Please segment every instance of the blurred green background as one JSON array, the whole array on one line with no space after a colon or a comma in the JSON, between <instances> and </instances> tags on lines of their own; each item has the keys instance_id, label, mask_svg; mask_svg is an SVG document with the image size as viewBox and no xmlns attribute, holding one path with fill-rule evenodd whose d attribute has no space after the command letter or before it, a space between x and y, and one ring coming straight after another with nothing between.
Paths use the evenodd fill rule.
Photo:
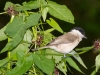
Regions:
<instances>
[{"instance_id":1,"label":"blurred green background","mask_svg":"<svg viewBox=\"0 0 100 75\"><path fill-rule=\"evenodd\" d=\"M54 18L65 32L66 32L73 28L74 27L82 27L85 31L86 35L88 39L84 39L77 47L78 48L90 46L92 46L95 40L98 39L99 39L100 35L100 31L99 33L100 29L100 0L52 0L58 3L59 4L65 5L70 9L74 16L75 20L75 24L66 23L66 22L59 20L55 18ZM77 61L76 61L79 66L81 67L79 68L83 69L81 70L87 74L85 75L90 75L90 73L95 69L92 67L95 63L95 58L97 54L94 54L92 50L86 53L81 55L82 58L84 62L88 68L87 70L85 69L81 66L80 65ZM0 15L0 28L1 28L9 22L10 18L8 15ZM0 0L0 12L1 12L5 11L3 9L7 0ZM72 68L71 69L74 74L70 74L72 73L68 72L68 75L84 75L80 73ZM29 0L8 0L14 3L20 3L20 4L25 1L28 2L26 1L31 1ZM7 41L6 40L2 42L0 42L0 49L2 49L5 45ZM6 55L6 53L4 53L0 55L0 59L4 58ZM55 31L54 34L54 35L58 36L61 35L59 32ZM96 75L100 75L99 73Z\"/></svg>"}]
</instances>

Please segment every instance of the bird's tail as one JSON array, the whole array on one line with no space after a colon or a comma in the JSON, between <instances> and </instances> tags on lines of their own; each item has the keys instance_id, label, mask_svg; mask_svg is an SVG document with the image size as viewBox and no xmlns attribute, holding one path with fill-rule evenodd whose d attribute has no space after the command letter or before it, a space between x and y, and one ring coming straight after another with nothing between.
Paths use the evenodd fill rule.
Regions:
<instances>
[{"instance_id":1,"label":"bird's tail","mask_svg":"<svg viewBox=\"0 0 100 75\"><path fill-rule=\"evenodd\" d=\"M48 48L48 46L45 46L43 47L32 49L32 51L38 50L46 48Z\"/></svg>"}]
</instances>

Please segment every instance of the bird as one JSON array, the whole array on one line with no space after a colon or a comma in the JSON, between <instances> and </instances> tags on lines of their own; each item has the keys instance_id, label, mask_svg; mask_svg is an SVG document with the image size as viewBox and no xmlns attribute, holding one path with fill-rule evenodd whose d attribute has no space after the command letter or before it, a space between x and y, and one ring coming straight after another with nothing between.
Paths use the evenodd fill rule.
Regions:
<instances>
[{"instance_id":1,"label":"bird","mask_svg":"<svg viewBox=\"0 0 100 75\"><path fill-rule=\"evenodd\" d=\"M84 38L88 39L87 38L85 35L85 31L80 27L76 27L72 28L69 32L67 32L64 34L60 36L59 36L53 40L48 44L45 46L39 48L33 49L32 50L32 51L37 50L44 49L45 48L49 48L54 50L60 53L63 53L65 58L65 55L71 52L80 42L80 40L81 42L83 38Z\"/></svg>"}]
</instances>

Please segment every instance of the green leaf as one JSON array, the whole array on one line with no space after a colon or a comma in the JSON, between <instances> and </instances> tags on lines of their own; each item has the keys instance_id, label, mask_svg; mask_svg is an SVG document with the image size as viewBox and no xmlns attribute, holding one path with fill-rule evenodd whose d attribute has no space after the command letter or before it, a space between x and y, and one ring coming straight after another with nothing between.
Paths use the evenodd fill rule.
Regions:
<instances>
[{"instance_id":1,"label":"green leaf","mask_svg":"<svg viewBox=\"0 0 100 75\"><path fill-rule=\"evenodd\" d=\"M23 56L23 53L17 52L20 53L18 56L19 59L17 63L17 66L12 69L11 71L4 75L22 75L28 71L31 67L33 63L33 58L31 53L30 55L26 57L27 56ZM21 55L22 53L22 57Z\"/></svg>"},{"instance_id":2,"label":"green leaf","mask_svg":"<svg viewBox=\"0 0 100 75\"><path fill-rule=\"evenodd\" d=\"M43 41L45 45L49 43L51 40L52 42L53 36L51 33L44 32L44 40Z\"/></svg>"},{"instance_id":3,"label":"green leaf","mask_svg":"<svg viewBox=\"0 0 100 75\"><path fill-rule=\"evenodd\" d=\"M11 42L8 42L4 48L2 49L0 53L2 53L8 51L9 47L11 46Z\"/></svg>"},{"instance_id":4,"label":"green leaf","mask_svg":"<svg viewBox=\"0 0 100 75\"><path fill-rule=\"evenodd\" d=\"M5 58L1 60L0 61L0 67L7 63L11 58Z\"/></svg>"},{"instance_id":5,"label":"green leaf","mask_svg":"<svg viewBox=\"0 0 100 75\"><path fill-rule=\"evenodd\" d=\"M44 23L45 22L47 15L48 11L48 7L46 7L42 10L42 15Z\"/></svg>"},{"instance_id":6,"label":"green leaf","mask_svg":"<svg viewBox=\"0 0 100 75\"><path fill-rule=\"evenodd\" d=\"M96 75L96 70L92 71L93 72L89 75Z\"/></svg>"},{"instance_id":7,"label":"green leaf","mask_svg":"<svg viewBox=\"0 0 100 75\"><path fill-rule=\"evenodd\" d=\"M49 33L55 30L54 28L52 28L45 30L44 33Z\"/></svg>"},{"instance_id":8,"label":"green leaf","mask_svg":"<svg viewBox=\"0 0 100 75\"><path fill-rule=\"evenodd\" d=\"M40 6L38 1L30 1L26 3L25 1L23 4L23 6L16 7L15 10L18 11L23 11L35 9L39 8Z\"/></svg>"},{"instance_id":9,"label":"green leaf","mask_svg":"<svg viewBox=\"0 0 100 75\"><path fill-rule=\"evenodd\" d=\"M85 68L87 69L87 68L83 62L81 58L78 54L78 53L73 50L71 53L74 58Z\"/></svg>"},{"instance_id":10,"label":"green leaf","mask_svg":"<svg viewBox=\"0 0 100 75\"><path fill-rule=\"evenodd\" d=\"M12 60L17 60L17 55L16 57L17 51L20 51L18 52L22 51L26 54L29 50L29 48L30 44L24 43L22 43L18 45L11 53Z\"/></svg>"},{"instance_id":11,"label":"green leaf","mask_svg":"<svg viewBox=\"0 0 100 75\"><path fill-rule=\"evenodd\" d=\"M100 54L97 56L96 57L95 61L96 69L96 73L100 68Z\"/></svg>"},{"instance_id":12,"label":"green leaf","mask_svg":"<svg viewBox=\"0 0 100 75\"><path fill-rule=\"evenodd\" d=\"M80 48L74 49L77 51L88 51L94 48L92 47L82 47L84 48Z\"/></svg>"},{"instance_id":13,"label":"green leaf","mask_svg":"<svg viewBox=\"0 0 100 75\"><path fill-rule=\"evenodd\" d=\"M50 18L50 20L46 20L47 23L52 27L62 33L63 33L63 30L61 28L54 19Z\"/></svg>"},{"instance_id":14,"label":"green leaf","mask_svg":"<svg viewBox=\"0 0 100 75\"><path fill-rule=\"evenodd\" d=\"M74 23L74 17L69 9L64 5L57 4L57 3L52 1L48 1L49 9L49 11L50 15L51 15L59 19L67 22L75 24Z\"/></svg>"},{"instance_id":15,"label":"green leaf","mask_svg":"<svg viewBox=\"0 0 100 75\"><path fill-rule=\"evenodd\" d=\"M22 51L17 51L17 54L16 55L19 61L19 63L21 59L22 61L25 55L24 51L20 50ZM17 64L19 64L18 62Z\"/></svg>"},{"instance_id":16,"label":"green leaf","mask_svg":"<svg viewBox=\"0 0 100 75\"><path fill-rule=\"evenodd\" d=\"M4 9L6 11L9 7L13 7L14 4L11 2L6 2Z\"/></svg>"},{"instance_id":17,"label":"green leaf","mask_svg":"<svg viewBox=\"0 0 100 75\"><path fill-rule=\"evenodd\" d=\"M63 54L60 53L50 49L46 49L46 53L44 54L47 54L46 57L52 59L53 58L56 64L57 63L58 63L62 60ZM53 55L48 55L51 54Z\"/></svg>"},{"instance_id":18,"label":"green leaf","mask_svg":"<svg viewBox=\"0 0 100 75\"><path fill-rule=\"evenodd\" d=\"M3 32L5 31L7 26L5 26L1 29L0 30L0 41L4 41L3 40L7 39L7 37L5 33Z\"/></svg>"},{"instance_id":19,"label":"green leaf","mask_svg":"<svg viewBox=\"0 0 100 75\"><path fill-rule=\"evenodd\" d=\"M45 0L39 0L40 3L42 7L44 7L48 6L47 3L47 1Z\"/></svg>"},{"instance_id":20,"label":"green leaf","mask_svg":"<svg viewBox=\"0 0 100 75\"><path fill-rule=\"evenodd\" d=\"M66 74L67 70L66 65L64 62L60 62L60 64L59 62L57 66L56 66L60 71L64 73L64 75L68 75Z\"/></svg>"},{"instance_id":21,"label":"green leaf","mask_svg":"<svg viewBox=\"0 0 100 75\"><path fill-rule=\"evenodd\" d=\"M53 73L54 69L54 64L52 60L47 58L43 56L38 56L40 55L33 54L33 58L34 62L36 65L38 67L44 72L47 74L51 75Z\"/></svg>"},{"instance_id":22,"label":"green leaf","mask_svg":"<svg viewBox=\"0 0 100 75\"><path fill-rule=\"evenodd\" d=\"M32 39L33 33L29 30L27 30L24 36L23 42L24 41L27 43L32 43Z\"/></svg>"},{"instance_id":23,"label":"green leaf","mask_svg":"<svg viewBox=\"0 0 100 75\"><path fill-rule=\"evenodd\" d=\"M13 38L12 43L9 49L10 50L11 50L17 46L21 41L22 40L27 29L31 27L32 26L33 26L37 25L40 18L41 14L36 13L32 14L26 18L25 22L24 22L22 17L17 17L17 15L11 23L10 22L6 30L5 31L6 34Z\"/></svg>"},{"instance_id":24,"label":"green leaf","mask_svg":"<svg viewBox=\"0 0 100 75\"><path fill-rule=\"evenodd\" d=\"M73 58L67 57L65 60L67 61L69 65L78 71L84 74L80 69L76 63L71 59Z\"/></svg>"}]
</instances>

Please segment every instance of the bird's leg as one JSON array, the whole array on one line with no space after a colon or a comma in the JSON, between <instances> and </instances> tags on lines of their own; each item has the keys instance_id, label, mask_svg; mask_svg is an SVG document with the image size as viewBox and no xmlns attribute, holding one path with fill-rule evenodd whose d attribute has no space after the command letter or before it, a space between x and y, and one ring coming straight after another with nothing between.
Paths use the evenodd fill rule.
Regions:
<instances>
[{"instance_id":1,"label":"bird's leg","mask_svg":"<svg viewBox=\"0 0 100 75\"><path fill-rule=\"evenodd\" d=\"M67 56L65 52L63 56L65 59ZM72 55L74 53L66 53Z\"/></svg>"},{"instance_id":2,"label":"bird's leg","mask_svg":"<svg viewBox=\"0 0 100 75\"><path fill-rule=\"evenodd\" d=\"M66 58L66 55L65 52L63 57Z\"/></svg>"},{"instance_id":3,"label":"bird's leg","mask_svg":"<svg viewBox=\"0 0 100 75\"><path fill-rule=\"evenodd\" d=\"M72 55L74 53L66 53Z\"/></svg>"}]
</instances>

